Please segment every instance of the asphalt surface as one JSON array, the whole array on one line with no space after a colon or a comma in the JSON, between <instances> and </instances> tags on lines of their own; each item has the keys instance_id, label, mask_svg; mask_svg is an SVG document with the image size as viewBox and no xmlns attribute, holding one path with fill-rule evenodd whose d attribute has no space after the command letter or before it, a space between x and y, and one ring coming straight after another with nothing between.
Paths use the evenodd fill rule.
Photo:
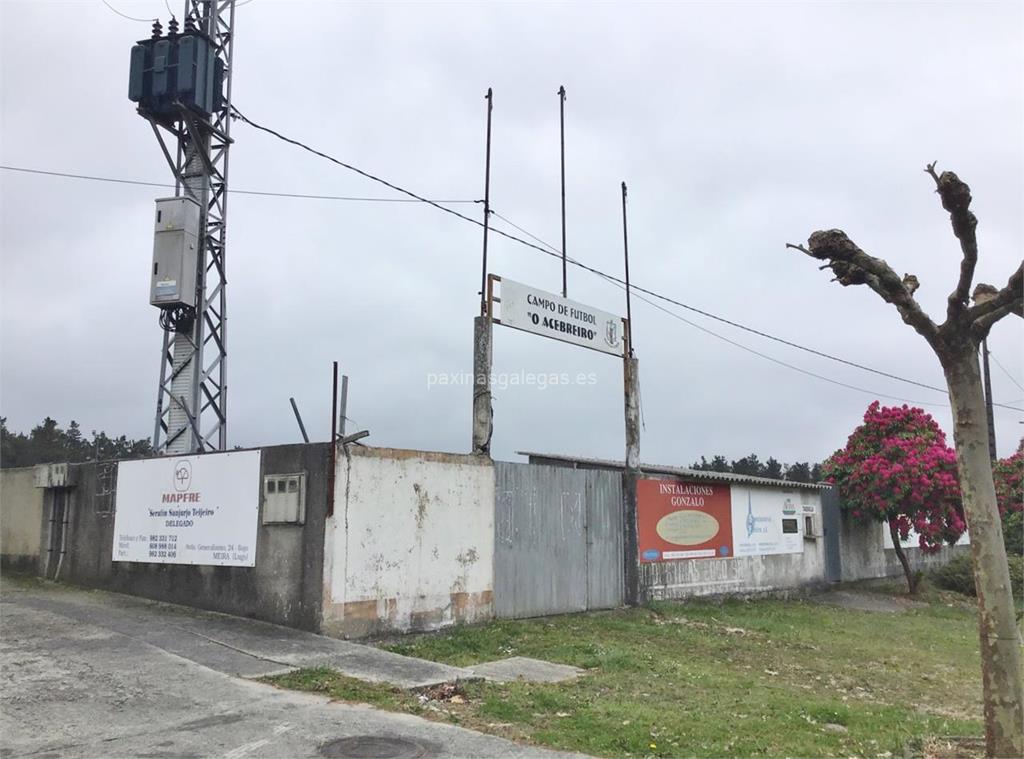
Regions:
<instances>
[{"instance_id":1,"label":"asphalt surface","mask_svg":"<svg viewBox=\"0 0 1024 759\"><path fill-rule=\"evenodd\" d=\"M154 759L332 757L552 757L569 755L523 746L453 726L361 706L333 703L324 697L283 690L247 679L317 662L348 662L352 666L372 669L375 659L386 668L396 664L368 653L360 664L352 664L366 647L265 624L108 594L32 583L5 585L0 595L0 757L70 758L123 757ZM411 677L421 675L412 664ZM376 679L395 676L392 670Z\"/></svg>"}]
</instances>

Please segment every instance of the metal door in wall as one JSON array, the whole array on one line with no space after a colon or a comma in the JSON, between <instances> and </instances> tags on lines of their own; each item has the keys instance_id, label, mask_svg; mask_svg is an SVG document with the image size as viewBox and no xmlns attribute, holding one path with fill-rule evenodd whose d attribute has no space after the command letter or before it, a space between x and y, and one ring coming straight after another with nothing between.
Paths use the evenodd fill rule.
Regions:
<instances>
[{"instance_id":1,"label":"metal door in wall","mask_svg":"<svg viewBox=\"0 0 1024 759\"><path fill-rule=\"evenodd\" d=\"M842 573L841 558L841 522L838 493L833 487L822 491L821 495L822 511L822 522L824 538L825 560L825 579L829 582L840 582Z\"/></svg>"},{"instance_id":2,"label":"metal door in wall","mask_svg":"<svg viewBox=\"0 0 1024 759\"><path fill-rule=\"evenodd\" d=\"M620 606L623 598L622 519L621 477L618 472L584 470L496 461L494 603L498 617L516 618Z\"/></svg>"}]
</instances>

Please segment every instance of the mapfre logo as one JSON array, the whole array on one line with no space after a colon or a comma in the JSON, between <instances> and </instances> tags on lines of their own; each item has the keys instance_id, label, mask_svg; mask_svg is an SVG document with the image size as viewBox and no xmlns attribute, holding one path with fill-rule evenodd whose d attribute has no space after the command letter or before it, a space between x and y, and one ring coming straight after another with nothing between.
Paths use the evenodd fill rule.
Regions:
<instances>
[{"instance_id":1,"label":"mapfre logo","mask_svg":"<svg viewBox=\"0 0 1024 759\"><path fill-rule=\"evenodd\" d=\"M187 460L180 460L175 463L173 471L173 483L174 487L177 492L186 492L191 488L192 476L192 471L191 462Z\"/></svg>"}]
</instances>

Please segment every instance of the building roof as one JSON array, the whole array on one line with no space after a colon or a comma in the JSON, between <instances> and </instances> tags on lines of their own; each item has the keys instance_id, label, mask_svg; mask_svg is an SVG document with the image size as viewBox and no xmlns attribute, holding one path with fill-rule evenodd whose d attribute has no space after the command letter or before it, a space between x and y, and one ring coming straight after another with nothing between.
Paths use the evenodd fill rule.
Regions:
<instances>
[{"instance_id":1,"label":"building roof","mask_svg":"<svg viewBox=\"0 0 1024 759\"><path fill-rule=\"evenodd\" d=\"M688 468L645 464L641 463L640 468L642 473L651 474L667 474L685 478L727 483L754 485L788 489L801 489L824 490L830 486L823 483L805 483L748 475L698 470ZM621 470L625 468L624 461L589 458L525 451L516 451L518 455L527 456L532 464L542 464L547 463L584 469L612 469Z\"/></svg>"}]
</instances>

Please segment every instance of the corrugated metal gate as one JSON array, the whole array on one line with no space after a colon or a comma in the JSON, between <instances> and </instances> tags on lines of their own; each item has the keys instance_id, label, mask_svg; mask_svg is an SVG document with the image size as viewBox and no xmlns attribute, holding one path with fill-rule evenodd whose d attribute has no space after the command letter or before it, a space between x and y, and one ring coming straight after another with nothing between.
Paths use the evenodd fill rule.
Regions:
<instances>
[{"instance_id":1,"label":"corrugated metal gate","mask_svg":"<svg viewBox=\"0 0 1024 759\"><path fill-rule=\"evenodd\" d=\"M621 475L616 472L502 462L495 462L496 480L494 604L497 617L516 618L616 607L623 603L623 560Z\"/></svg>"}]
</instances>

